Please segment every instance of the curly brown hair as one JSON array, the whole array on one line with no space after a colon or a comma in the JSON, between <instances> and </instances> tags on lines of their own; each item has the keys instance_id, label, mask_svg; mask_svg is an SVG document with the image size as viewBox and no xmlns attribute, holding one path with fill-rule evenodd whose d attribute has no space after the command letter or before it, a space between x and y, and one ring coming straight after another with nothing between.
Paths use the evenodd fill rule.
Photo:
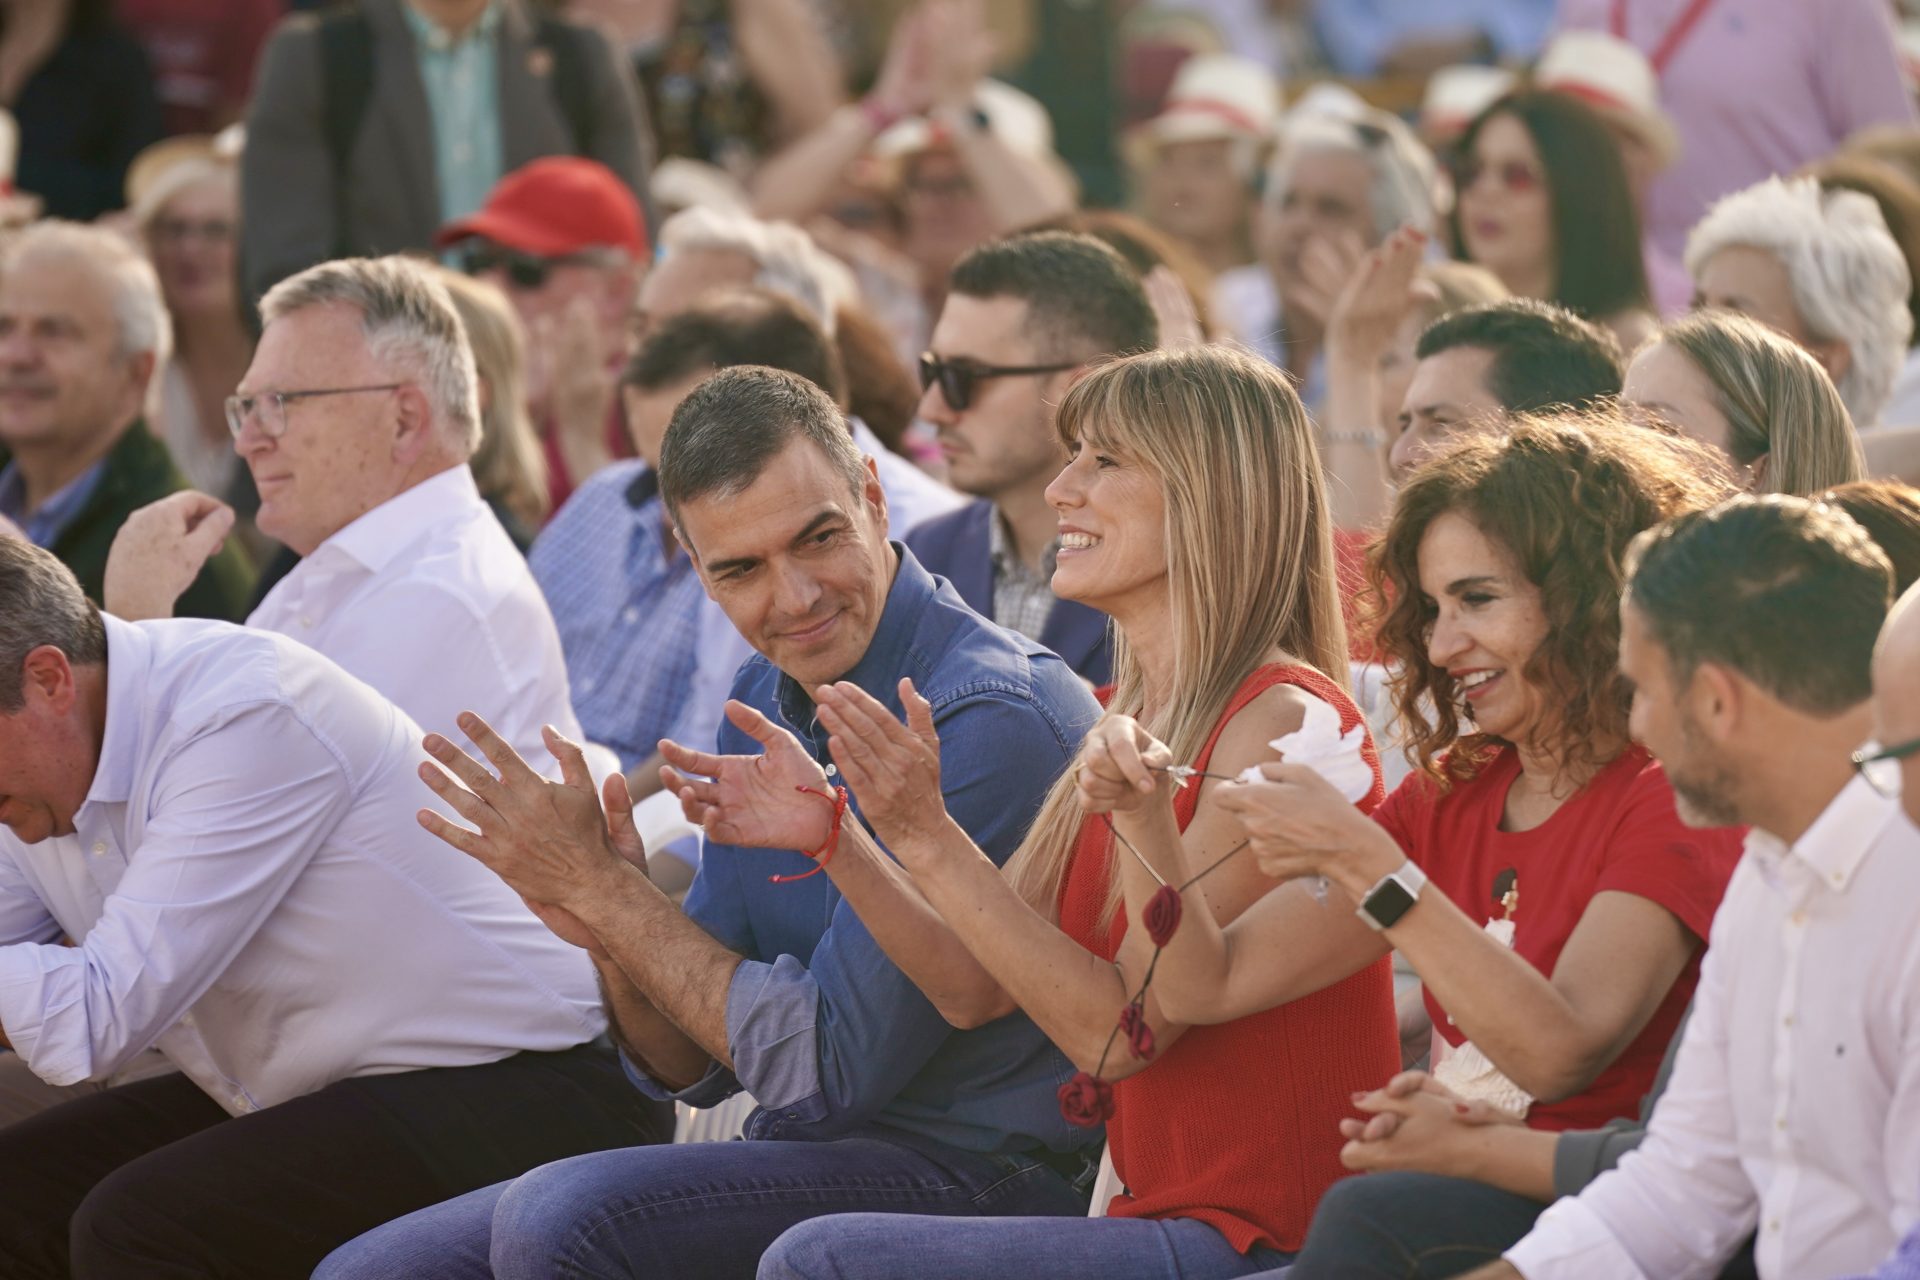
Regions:
<instances>
[{"instance_id":1,"label":"curly brown hair","mask_svg":"<svg viewBox=\"0 0 1920 1280\"><path fill-rule=\"evenodd\" d=\"M1389 526L1370 551L1368 600L1378 646L1392 670L1391 689L1410 761L1444 785L1472 777L1501 741L1468 729L1453 680L1426 656L1436 606L1421 588L1418 558L1424 535L1438 516L1459 513L1512 555L1529 582L1539 589L1549 631L1522 674L1558 710L1543 742L1571 771L1586 772L1603 765L1627 738L1628 688L1617 670L1623 561L1634 535L1680 513L1714 504L1732 493L1709 451L1696 443L1640 429L1609 409L1518 418L1504 431L1471 434L1424 464L1401 488Z\"/></svg>"}]
</instances>

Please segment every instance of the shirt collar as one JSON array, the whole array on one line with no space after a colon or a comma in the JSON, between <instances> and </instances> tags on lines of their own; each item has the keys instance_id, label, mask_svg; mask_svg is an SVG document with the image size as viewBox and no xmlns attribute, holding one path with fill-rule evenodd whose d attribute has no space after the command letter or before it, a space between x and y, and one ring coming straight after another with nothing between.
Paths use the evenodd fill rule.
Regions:
<instances>
[{"instance_id":1,"label":"shirt collar","mask_svg":"<svg viewBox=\"0 0 1920 1280\"><path fill-rule=\"evenodd\" d=\"M475 507L484 507L469 467L458 464L406 490L360 516L327 539L321 546L342 552L372 572L379 573L403 551L425 535L442 527Z\"/></svg>"},{"instance_id":2,"label":"shirt collar","mask_svg":"<svg viewBox=\"0 0 1920 1280\"><path fill-rule=\"evenodd\" d=\"M1845 892L1865 857L1899 809L1899 801L1879 795L1862 777L1854 775L1796 842L1790 846L1773 835L1754 827L1749 836L1750 846L1768 862L1776 866L1789 858L1796 859L1812 870L1824 886L1835 892Z\"/></svg>"},{"instance_id":3,"label":"shirt collar","mask_svg":"<svg viewBox=\"0 0 1920 1280\"><path fill-rule=\"evenodd\" d=\"M899 563L881 618L865 653L847 673L840 677L890 705L896 696L894 685L905 666L922 616L935 591L934 580L900 541L890 541ZM781 671L777 695L782 712L794 727L812 723L814 715L814 701L799 683Z\"/></svg>"},{"instance_id":4,"label":"shirt collar","mask_svg":"<svg viewBox=\"0 0 1920 1280\"><path fill-rule=\"evenodd\" d=\"M107 641L107 706L105 723L95 775L82 806L126 803L131 796L133 780L139 761L138 745L142 695L152 663L152 642L139 627L102 612Z\"/></svg>"},{"instance_id":5,"label":"shirt collar","mask_svg":"<svg viewBox=\"0 0 1920 1280\"><path fill-rule=\"evenodd\" d=\"M1015 553L1012 538L1003 515L995 507L989 522L989 546L990 558L997 576L1011 575L1029 579L1035 576ZM1039 576L1040 580L1050 584L1057 556L1059 541L1057 537L1049 543L1043 555Z\"/></svg>"},{"instance_id":6,"label":"shirt collar","mask_svg":"<svg viewBox=\"0 0 1920 1280\"><path fill-rule=\"evenodd\" d=\"M503 0L492 0L479 18L458 38L419 11L414 4L403 0L401 7L405 19L417 40L424 46L437 52L445 52L468 42L490 39L502 20Z\"/></svg>"},{"instance_id":7,"label":"shirt collar","mask_svg":"<svg viewBox=\"0 0 1920 1280\"><path fill-rule=\"evenodd\" d=\"M17 462L9 462L0 472L0 513L20 525L37 546L50 547L86 504L104 473L107 460L102 457L48 498L29 516L25 511L25 483Z\"/></svg>"},{"instance_id":8,"label":"shirt collar","mask_svg":"<svg viewBox=\"0 0 1920 1280\"><path fill-rule=\"evenodd\" d=\"M625 497L629 505L636 510L642 509L659 495L659 483L657 474L653 468L643 464L639 472L626 488Z\"/></svg>"}]
</instances>

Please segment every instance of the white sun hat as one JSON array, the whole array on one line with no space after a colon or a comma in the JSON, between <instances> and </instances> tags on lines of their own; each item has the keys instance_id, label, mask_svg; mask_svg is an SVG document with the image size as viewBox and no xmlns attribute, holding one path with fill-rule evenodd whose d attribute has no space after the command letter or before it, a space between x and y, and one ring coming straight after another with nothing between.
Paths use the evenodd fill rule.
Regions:
<instances>
[{"instance_id":1,"label":"white sun hat","mask_svg":"<svg viewBox=\"0 0 1920 1280\"><path fill-rule=\"evenodd\" d=\"M1575 30L1561 33L1547 46L1534 70L1533 81L1538 88L1566 93L1580 99L1604 117L1636 134L1665 168L1679 155L1680 141L1672 121L1659 104L1657 77L1649 60L1635 45L1602 31Z\"/></svg>"}]
</instances>

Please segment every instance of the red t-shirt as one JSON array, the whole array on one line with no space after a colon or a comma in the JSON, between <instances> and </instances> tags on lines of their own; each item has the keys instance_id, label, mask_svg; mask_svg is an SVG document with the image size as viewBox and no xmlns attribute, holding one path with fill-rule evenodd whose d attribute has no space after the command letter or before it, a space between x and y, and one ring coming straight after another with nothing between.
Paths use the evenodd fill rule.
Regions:
<instances>
[{"instance_id":1,"label":"red t-shirt","mask_svg":"<svg viewBox=\"0 0 1920 1280\"><path fill-rule=\"evenodd\" d=\"M1383 1085L1400 1067L1389 961L1384 957L1358 973L1307 997L1221 1025L1191 1027L1148 1067L1114 1084L1115 1112L1107 1127L1109 1149L1126 1190L1107 1210L1113 1217L1191 1218L1211 1224L1242 1254L1256 1245L1298 1251L1319 1200L1331 1184L1348 1173L1339 1161L1338 1120L1354 1114L1350 1094ZM1121 910L1109 926L1101 920L1112 873L1113 843L1106 824L1090 817L1081 829L1060 899L1060 928L1081 945L1109 962L1119 951L1129 920ZM1205 769L1221 731L1234 715L1268 687L1294 685L1340 710L1343 732L1362 720L1349 697L1323 675L1309 667L1272 665L1253 673L1236 693L1195 764ZM1175 812L1183 831L1195 813L1199 787L1176 793ZM1376 789L1358 807L1367 812L1381 799L1377 759L1368 745Z\"/></svg>"},{"instance_id":2,"label":"red t-shirt","mask_svg":"<svg viewBox=\"0 0 1920 1280\"><path fill-rule=\"evenodd\" d=\"M116 10L121 24L139 40L148 55L168 134L212 132L243 109L249 100L255 66L264 43L285 12L284 0L118 0Z\"/></svg>"},{"instance_id":3,"label":"red t-shirt","mask_svg":"<svg viewBox=\"0 0 1920 1280\"><path fill-rule=\"evenodd\" d=\"M1495 885L1510 871L1517 880L1514 949L1543 974L1551 975L1563 947L1595 894L1610 890L1634 894L1663 906L1703 943L1741 851L1744 828L1694 829L1680 821L1664 771L1643 748L1633 747L1603 769L1538 828L1518 833L1499 829L1507 793L1519 770L1518 754L1504 746L1475 776L1445 792L1424 772L1409 777L1373 815L1438 887L1477 924L1502 917ZM1644 1030L1584 1092L1557 1103L1534 1103L1526 1123L1550 1131L1599 1127L1612 1119L1637 1115L1697 984L1699 952L1695 953ZM1428 991L1426 1004L1437 1032L1455 1047L1467 1038Z\"/></svg>"}]
</instances>

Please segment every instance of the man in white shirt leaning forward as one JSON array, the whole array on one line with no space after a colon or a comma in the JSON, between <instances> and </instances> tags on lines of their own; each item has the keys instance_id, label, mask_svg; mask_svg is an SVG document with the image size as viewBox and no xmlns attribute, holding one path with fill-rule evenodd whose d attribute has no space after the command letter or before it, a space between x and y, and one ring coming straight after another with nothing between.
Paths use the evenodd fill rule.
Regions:
<instances>
[{"instance_id":1,"label":"man in white shirt leaning forward","mask_svg":"<svg viewBox=\"0 0 1920 1280\"><path fill-rule=\"evenodd\" d=\"M1913 918L1920 891L1920 831L1900 805L1902 760L1920 749L1920 689L1909 679L1870 681L1875 638L1886 616L1893 578L1884 555L1844 513L1793 497L1749 498L1680 518L1640 539L1624 608L1620 666L1635 687L1631 730L1663 763L1685 819L1700 825L1751 825L1747 851L1722 902L1673 1074L1640 1147L1578 1195L1555 1203L1502 1261L1473 1272L1470 1280L1657 1280L1711 1277L1750 1232L1762 1280L1867 1273L1920 1217L1920 940ZM1910 667L1920 647L1911 601L1892 629Z\"/></svg>"},{"instance_id":2,"label":"man in white shirt leaning forward","mask_svg":"<svg viewBox=\"0 0 1920 1280\"><path fill-rule=\"evenodd\" d=\"M100 614L55 557L18 539L0 538L0 906L0 1032L37 1075L60 1086L107 1075L153 1045L180 1070L81 1097L0 1130L0 1274L9 1277L305 1276L332 1247L394 1217L565 1156L665 1137L671 1113L631 1090L602 1034L606 1023L589 958L552 935L489 870L442 845L416 822L422 730L402 711L313 651L270 632L197 621L124 622Z\"/></svg>"}]
</instances>

